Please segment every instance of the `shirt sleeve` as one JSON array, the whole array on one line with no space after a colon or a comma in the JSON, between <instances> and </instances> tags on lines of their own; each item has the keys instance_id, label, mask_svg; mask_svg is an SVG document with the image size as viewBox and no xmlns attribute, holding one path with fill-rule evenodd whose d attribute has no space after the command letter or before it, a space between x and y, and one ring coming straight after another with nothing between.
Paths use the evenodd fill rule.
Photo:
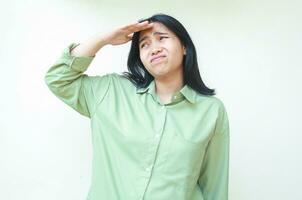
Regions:
<instances>
[{"instance_id":1,"label":"shirt sleeve","mask_svg":"<svg viewBox=\"0 0 302 200\"><path fill-rule=\"evenodd\" d=\"M104 97L109 86L111 78L109 73L101 76L89 76L84 73L87 69L95 56L75 56L71 55L71 50L81 43L71 43L63 52L54 64L48 70L44 78L45 82L50 90L61 100L68 105L81 114L87 117L91 118L91 117L95 111L96 107Z\"/></svg>"},{"instance_id":2,"label":"shirt sleeve","mask_svg":"<svg viewBox=\"0 0 302 200\"><path fill-rule=\"evenodd\" d=\"M205 200L228 200L228 190L229 168L229 123L227 113L223 104L219 99L219 114L217 119L214 133L211 139L208 144L205 154L203 163L198 181L198 185L199 185L203 193Z\"/></svg>"}]
</instances>

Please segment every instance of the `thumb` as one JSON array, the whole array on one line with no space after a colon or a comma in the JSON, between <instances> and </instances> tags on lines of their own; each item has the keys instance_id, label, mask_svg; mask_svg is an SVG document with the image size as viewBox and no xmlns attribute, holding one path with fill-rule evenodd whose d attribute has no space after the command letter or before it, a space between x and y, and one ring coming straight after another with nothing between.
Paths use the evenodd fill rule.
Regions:
<instances>
[{"instance_id":1,"label":"thumb","mask_svg":"<svg viewBox=\"0 0 302 200\"><path fill-rule=\"evenodd\" d=\"M132 39L134 33L132 33L127 36L129 39Z\"/></svg>"}]
</instances>

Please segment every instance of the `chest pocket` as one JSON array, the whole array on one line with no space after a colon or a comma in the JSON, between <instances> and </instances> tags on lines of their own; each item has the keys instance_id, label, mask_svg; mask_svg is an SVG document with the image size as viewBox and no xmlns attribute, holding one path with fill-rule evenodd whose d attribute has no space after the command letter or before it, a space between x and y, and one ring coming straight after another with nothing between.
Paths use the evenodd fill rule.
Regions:
<instances>
[{"instance_id":1,"label":"chest pocket","mask_svg":"<svg viewBox=\"0 0 302 200\"><path fill-rule=\"evenodd\" d=\"M179 180L179 184L186 185L191 185L197 177L199 173L200 165L202 161L205 149L207 144L207 140L189 140L188 138L184 138L183 134L182 134L176 130L171 132L171 141L166 153L165 156L164 168L163 171L165 175L175 177L175 180Z\"/></svg>"}]
</instances>

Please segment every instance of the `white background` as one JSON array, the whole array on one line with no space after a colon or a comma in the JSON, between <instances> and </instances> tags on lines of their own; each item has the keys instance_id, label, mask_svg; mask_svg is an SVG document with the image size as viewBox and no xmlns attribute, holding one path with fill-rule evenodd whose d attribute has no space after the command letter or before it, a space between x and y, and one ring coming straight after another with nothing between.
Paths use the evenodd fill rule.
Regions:
<instances>
[{"instance_id":1,"label":"white background","mask_svg":"<svg viewBox=\"0 0 302 200\"><path fill-rule=\"evenodd\" d=\"M106 32L120 25L125 25L159 12L170 14L176 18L186 27L192 38L197 50L201 74L206 84L217 91L217 97L223 101L229 114L231 134L229 200L297 200L302 199L301 189L302 149L301 107L302 67L301 56L302 48L301 1L245 0L238 1L232 0L169 1L155 0L149 2L143 1L51 0L35 0L29 1L2 1L0 16L0 67L1 71L0 86L1 97L0 106L0 200L85 200L90 182L92 150L89 119L77 113L54 96L47 87L44 81L44 75L49 68L71 42L82 42L97 33ZM86 73L90 75L127 71L126 64L130 43L119 46L106 46L98 52Z\"/></svg>"}]
</instances>

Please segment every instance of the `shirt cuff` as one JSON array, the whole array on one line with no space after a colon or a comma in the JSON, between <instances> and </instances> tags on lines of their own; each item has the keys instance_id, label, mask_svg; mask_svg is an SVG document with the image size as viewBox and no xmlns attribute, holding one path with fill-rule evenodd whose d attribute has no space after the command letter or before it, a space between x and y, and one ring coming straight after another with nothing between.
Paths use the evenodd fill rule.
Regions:
<instances>
[{"instance_id":1,"label":"shirt cuff","mask_svg":"<svg viewBox=\"0 0 302 200\"><path fill-rule=\"evenodd\" d=\"M95 58L95 54L94 56L75 56L71 54L71 51L81 43L71 43L68 47L64 49L62 57L67 65L73 69L77 71L83 72L86 71L90 64L93 60Z\"/></svg>"}]
</instances>

